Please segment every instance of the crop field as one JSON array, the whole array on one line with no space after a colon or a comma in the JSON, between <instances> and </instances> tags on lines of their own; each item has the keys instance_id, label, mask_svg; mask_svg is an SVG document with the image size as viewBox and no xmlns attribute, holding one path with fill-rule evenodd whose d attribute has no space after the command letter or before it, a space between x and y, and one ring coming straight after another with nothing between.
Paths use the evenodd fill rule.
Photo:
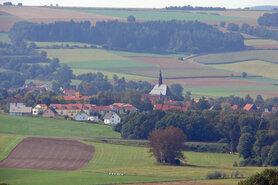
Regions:
<instances>
[{"instance_id":1,"label":"crop field","mask_svg":"<svg viewBox=\"0 0 278 185\"><path fill-rule=\"evenodd\" d=\"M251 18L242 17L230 16L226 16L210 14L194 12L194 13L188 11L184 11L162 10L151 10L129 9L104 9L82 8L70 8L69 10L88 13L91 13L99 15L109 16L122 18L126 18L130 15L131 15L135 16L137 20L144 20L148 21L153 20L170 20L174 19L179 20L189 20L208 21L224 21L235 20L244 21L254 20Z\"/></svg>"},{"instance_id":2,"label":"crop field","mask_svg":"<svg viewBox=\"0 0 278 185\"><path fill-rule=\"evenodd\" d=\"M131 146L114 145L110 144L91 142L88 141L84 143L95 146L95 153L93 158L86 167L80 169L75 171L36 170L16 169L0 169L1 176L0 179L0 183L4 182L10 184L43 184L61 184L59 185L67 184L71 185L76 184L103 184L153 182L164 181L173 181L178 180L189 181L193 181L198 184L198 181L210 183L210 180L205 180L205 176L207 172L216 170L226 172L229 178L231 173L237 171L245 177L263 169L264 168L252 167L233 167L233 163L240 160L238 155L228 154L203 153L191 152L185 152L186 162L186 166L174 166L158 165L148 152L148 148ZM19 141L23 139L22 137L14 136L4 136L0 135L0 147L11 151ZM236 184L240 179L226 179L224 181ZM109 173L123 173L125 176L119 176L109 175ZM1 158L5 158L7 155L0 152Z\"/></svg>"},{"instance_id":3,"label":"crop field","mask_svg":"<svg viewBox=\"0 0 278 185\"><path fill-rule=\"evenodd\" d=\"M200 12L204 12L210 14L218 14L224 16L240 17L245 18L254 19L252 20L259 19L257 18L261 16L265 13L270 13L270 11L251 10L234 10L218 11L208 11L202 10L204 11L197 11ZM190 12L194 12L196 11L192 11Z\"/></svg>"},{"instance_id":4,"label":"crop field","mask_svg":"<svg viewBox=\"0 0 278 185\"><path fill-rule=\"evenodd\" d=\"M8 31L13 25L15 23L22 20L39 23L51 23L57 21L68 21L72 20L80 22L81 21L90 21L93 26L96 22L101 21L113 20L117 18L113 17L112 17L82 12L73 11L61 9L44 7L38 7L24 6L20 7L16 6L1 6L0 9L1 15L6 14L14 16L16 16L11 18L7 17L1 18L0 30L3 31Z\"/></svg>"},{"instance_id":5,"label":"crop field","mask_svg":"<svg viewBox=\"0 0 278 185\"><path fill-rule=\"evenodd\" d=\"M75 42L40 42L37 41L33 42L34 43L38 46L36 47L40 47L44 48L56 46L61 46L66 47L64 46L72 47L76 46L81 47L90 47L90 44ZM29 44L32 43L31 41L28 41Z\"/></svg>"},{"instance_id":6,"label":"crop field","mask_svg":"<svg viewBox=\"0 0 278 185\"><path fill-rule=\"evenodd\" d=\"M258 60L267 61L275 63L278 63L278 54L277 50L255 50L257 51L252 50L251 51L231 52L227 53L211 54L201 56L193 58L196 61L200 63L207 64L217 64L234 63L249 60Z\"/></svg>"},{"instance_id":7,"label":"crop field","mask_svg":"<svg viewBox=\"0 0 278 185\"><path fill-rule=\"evenodd\" d=\"M247 94L249 94L253 96L251 97L256 97L256 95L262 95L268 97L272 97L276 95L278 91L278 87L276 86L202 86L198 87L189 87L184 89L185 92L190 91L193 97L200 97L204 96L215 97L224 96L222 97L233 95L243 97Z\"/></svg>"},{"instance_id":8,"label":"crop field","mask_svg":"<svg viewBox=\"0 0 278 185\"><path fill-rule=\"evenodd\" d=\"M278 64L274 64L272 63L266 62L259 60L250 60L252 61L247 61L236 63L230 64L226 64L212 65L216 68L220 69L229 70L237 72L245 72L248 74L252 75L256 75L263 76L268 78L277 79L278 81L278 73L277 75L278 68Z\"/></svg>"},{"instance_id":9,"label":"crop field","mask_svg":"<svg viewBox=\"0 0 278 185\"><path fill-rule=\"evenodd\" d=\"M245 40L244 43L245 45L249 46L264 45L277 45L278 43L278 41L274 40L264 39L247 39L249 40Z\"/></svg>"},{"instance_id":10,"label":"crop field","mask_svg":"<svg viewBox=\"0 0 278 185\"><path fill-rule=\"evenodd\" d=\"M0 133L14 134L31 135L50 136L73 137L99 137L116 138L120 138L120 133L113 131L111 126L96 124L83 123L83 122L70 121L62 119L49 119L30 117L14 116L6 115L2 113L0 115Z\"/></svg>"}]
</instances>

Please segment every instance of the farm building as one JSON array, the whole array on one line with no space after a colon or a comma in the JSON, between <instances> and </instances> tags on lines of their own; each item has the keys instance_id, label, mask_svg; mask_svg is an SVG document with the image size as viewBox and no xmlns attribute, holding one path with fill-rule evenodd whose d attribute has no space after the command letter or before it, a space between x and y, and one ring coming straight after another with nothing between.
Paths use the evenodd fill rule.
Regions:
<instances>
[{"instance_id":1,"label":"farm building","mask_svg":"<svg viewBox=\"0 0 278 185\"><path fill-rule=\"evenodd\" d=\"M87 113L82 110L76 114L75 119L77 121L88 121L89 119L89 117Z\"/></svg>"},{"instance_id":2,"label":"farm building","mask_svg":"<svg viewBox=\"0 0 278 185\"><path fill-rule=\"evenodd\" d=\"M47 108L47 105L45 104L38 104L33 108L32 112L33 116L36 116L43 113Z\"/></svg>"},{"instance_id":3,"label":"farm building","mask_svg":"<svg viewBox=\"0 0 278 185\"><path fill-rule=\"evenodd\" d=\"M44 118L58 118L58 114L55 109L50 107L51 108L47 108L47 109L43 111L42 116Z\"/></svg>"},{"instance_id":4,"label":"farm building","mask_svg":"<svg viewBox=\"0 0 278 185\"><path fill-rule=\"evenodd\" d=\"M115 112L109 112L107 113L106 113L104 117L103 117L105 125L106 124L110 124L114 125L120 123L121 119Z\"/></svg>"},{"instance_id":5,"label":"farm building","mask_svg":"<svg viewBox=\"0 0 278 185\"><path fill-rule=\"evenodd\" d=\"M9 111L10 115L21 116L32 116L32 107L26 107L25 105L21 105L21 104L16 106L14 105L10 106L10 107Z\"/></svg>"},{"instance_id":6,"label":"farm building","mask_svg":"<svg viewBox=\"0 0 278 185\"><path fill-rule=\"evenodd\" d=\"M254 104L246 104L243 109L247 111L255 113L255 111L256 113L258 109L257 108Z\"/></svg>"}]
</instances>

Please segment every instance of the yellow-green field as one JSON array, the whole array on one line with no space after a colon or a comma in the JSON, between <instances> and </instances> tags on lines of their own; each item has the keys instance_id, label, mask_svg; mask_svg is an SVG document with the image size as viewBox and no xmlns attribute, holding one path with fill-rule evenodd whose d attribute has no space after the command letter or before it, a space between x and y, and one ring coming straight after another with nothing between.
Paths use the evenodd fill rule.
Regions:
<instances>
[{"instance_id":1,"label":"yellow-green field","mask_svg":"<svg viewBox=\"0 0 278 185\"><path fill-rule=\"evenodd\" d=\"M249 50L251 51L231 52L227 53L211 54L201 56L197 57L194 58L195 61L205 64L218 64L233 63L238 61L253 60L272 61L270 62L278 63L278 54L277 50Z\"/></svg>"},{"instance_id":2,"label":"yellow-green field","mask_svg":"<svg viewBox=\"0 0 278 185\"><path fill-rule=\"evenodd\" d=\"M156 163L154 158L148 153L148 148L131 146L116 145L86 141L85 143L91 145L95 145L95 153L92 159L87 166L81 169L73 171L34 170L14 169L0 169L0 183L6 183L16 185L26 185L39 184L44 185L48 184L71 185L105 184L128 183L156 182L163 181L175 181L179 180L186 181L195 181L197 185L198 182L229 183L235 184L241 179L232 179L229 177L233 172L238 171L240 175L246 177L256 172L263 170L265 168L253 167L234 167L232 166L235 161L239 162L239 158L237 155L229 154L202 153L192 152L185 152L186 161L186 165L182 166L174 166L160 165ZM10 152L13 148L23 137L13 136L6 136L0 135L0 151L4 149ZM212 181L204 179L207 173L215 170L227 173L227 179L223 180ZM117 176L109 175L109 173L123 173L125 176ZM0 158L3 159L6 155L7 152L0 152Z\"/></svg>"},{"instance_id":3,"label":"yellow-green field","mask_svg":"<svg viewBox=\"0 0 278 185\"><path fill-rule=\"evenodd\" d=\"M105 50L97 49L43 49L46 51L49 58L53 58L57 57L59 58L61 63L79 62L92 61L99 61L104 60L102 61L109 60L128 60L127 58L116 55L109 52Z\"/></svg>"},{"instance_id":4,"label":"yellow-green field","mask_svg":"<svg viewBox=\"0 0 278 185\"><path fill-rule=\"evenodd\" d=\"M274 79L278 79L278 72L277 74L278 68L278 64L274 64L272 63L266 62L259 60L253 60L249 61L246 61L237 63L229 64L223 64L213 65L213 67L220 69L229 70L237 72L246 72L247 74L254 75L262 76Z\"/></svg>"},{"instance_id":5,"label":"yellow-green field","mask_svg":"<svg viewBox=\"0 0 278 185\"><path fill-rule=\"evenodd\" d=\"M278 44L278 41L266 39L247 39L249 40L245 40L244 43L246 46L250 46L261 45L274 45Z\"/></svg>"},{"instance_id":6,"label":"yellow-green field","mask_svg":"<svg viewBox=\"0 0 278 185\"><path fill-rule=\"evenodd\" d=\"M87 46L85 47L90 47L90 44L75 42L40 42L36 41L34 42L33 43L34 43L38 46L36 47L48 47L57 46L61 46L65 47L66 46L71 47L75 46L82 47ZM32 42L33 41L28 41L28 44L32 43Z\"/></svg>"}]
</instances>

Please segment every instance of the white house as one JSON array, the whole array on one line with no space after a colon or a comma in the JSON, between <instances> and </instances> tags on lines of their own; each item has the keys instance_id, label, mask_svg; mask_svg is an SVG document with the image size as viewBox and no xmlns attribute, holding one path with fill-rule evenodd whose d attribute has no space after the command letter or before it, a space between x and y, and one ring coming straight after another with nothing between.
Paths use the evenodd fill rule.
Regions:
<instances>
[{"instance_id":1,"label":"white house","mask_svg":"<svg viewBox=\"0 0 278 185\"><path fill-rule=\"evenodd\" d=\"M98 116L90 115L88 118L88 120L94 122L98 122L99 120Z\"/></svg>"},{"instance_id":2,"label":"white house","mask_svg":"<svg viewBox=\"0 0 278 185\"><path fill-rule=\"evenodd\" d=\"M46 104L38 104L32 109L32 113L35 117L36 116L43 113L46 109L47 111L47 107L48 108Z\"/></svg>"},{"instance_id":3,"label":"white house","mask_svg":"<svg viewBox=\"0 0 278 185\"><path fill-rule=\"evenodd\" d=\"M77 121L88 121L89 117L89 116L82 110L76 114L75 119Z\"/></svg>"},{"instance_id":4,"label":"white house","mask_svg":"<svg viewBox=\"0 0 278 185\"><path fill-rule=\"evenodd\" d=\"M114 112L108 112L108 114L107 112L103 118L104 120L105 125L106 124L110 124L115 125L119 123L120 123L121 120L119 116Z\"/></svg>"},{"instance_id":5,"label":"white house","mask_svg":"<svg viewBox=\"0 0 278 185\"><path fill-rule=\"evenodd\" d=\"M21 104L17 106L11 105L9 111L10 115L21 116L32 116L32 107L27 107L24 105L22 106Z\"/></svg>"}]
</instances>

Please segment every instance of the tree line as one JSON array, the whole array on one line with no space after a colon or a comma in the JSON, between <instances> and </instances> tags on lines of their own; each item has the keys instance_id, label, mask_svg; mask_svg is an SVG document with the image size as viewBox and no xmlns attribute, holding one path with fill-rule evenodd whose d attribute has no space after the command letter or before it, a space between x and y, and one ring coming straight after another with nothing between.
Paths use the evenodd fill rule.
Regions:
<instances>
[{"instance_id":1,"label":"tree line","mask_svg":"<svg viewBox=\"0 0 278 185\"><path fill-rule=\"evenodd\" d=\"M198 6L194 7L189 5L187 6L173 6L167 7L164 9L169 10L199 10L214 11L224 11L227 9L224 7L200 7Z\"/></svg>"},{"instance_id":2,"label":"tree line","mask_svg":"<svg viewBox=\"0 0 278 185\"><path fill-rule=\"evenodd\" d=\"M278 27L278 13L268 14L270 13L267 13L263 14L263 15L259 17L257 21L259 25L264 26L269 26Z\"/></svg>"},{"instance_id":3,"label":"tree line","mask_svg":"<svg viewBox=\"0 0 278 185\"><path fill-rule=\"evenodd\" d=\"M22 22L16 23L10 31L9 36L13 38L17 37L33 41L67 41L80 42L101 45L105 48L122 50L148 52L164 53L187 52L192 53L209 52L235 51L244 49L244 39L240 34L234 33L224 33L210 25L196 21L175 21L177 20L168 21L132 22L134 23L116 21L98 22L92 27L89 21L79 22L69 21L71 22L58 22L47 24L39 24L27 22Z\"/></svg>"}]
</instances>

